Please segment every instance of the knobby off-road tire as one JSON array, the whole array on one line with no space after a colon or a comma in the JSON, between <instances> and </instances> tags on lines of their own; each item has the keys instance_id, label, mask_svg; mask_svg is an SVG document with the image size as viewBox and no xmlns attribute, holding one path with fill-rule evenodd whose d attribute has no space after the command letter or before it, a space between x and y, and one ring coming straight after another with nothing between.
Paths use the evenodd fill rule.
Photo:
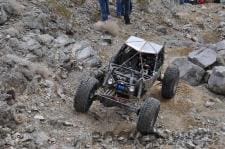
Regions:
<instances>
[{"instance_id":1,"label":"knobby off-road tire","mask_svg":"<svg viewBox=\"0 0 225 149\"><path fill-rule=\"evenodd\" d=\"M96 90L97 90L98 84L98 80L92 77L90 77L81 81L81 82L76 92L74 99L74 107L77 112L86 113L89 109L93 101L93 97Z\"/></svg>"},{"instance_id":2,"label":"knobby off-road tire","mask_svg":"<svg viewBox=\"0 0 225 149\"><path fill-rule=\"evenodd\" d=\"M178 66L172 65L167 68L162 81L162 93L161 91L162 97L163 97L167 99L169 99L175 96L179 80L179 75L180 73L178 68L176 67Z\"/></svg>"},{"instance_id":3,"label":"knobby off-road tire","mask_svg":"<svg viewBox=\"0 0 225 149\"><path fill-rule=\"evenodd\" d=\"M153 130L155 123L157 119L160 108L160 102L157 100L153 98L149 98L145 100L144 105L140 108L138 121L137 124L137 129L141 134L145 135L153 132L155 130Z\"/></svg>"}]
</instances>

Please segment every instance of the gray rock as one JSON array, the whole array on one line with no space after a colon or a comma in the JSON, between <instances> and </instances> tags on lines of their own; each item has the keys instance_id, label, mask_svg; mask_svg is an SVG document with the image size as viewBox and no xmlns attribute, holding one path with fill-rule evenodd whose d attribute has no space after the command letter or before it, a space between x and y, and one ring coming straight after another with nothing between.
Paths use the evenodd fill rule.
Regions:
<instances>
[{"instance_id":1,"label":"gray rock","mask_svg":"<svg viewBox=\"0 0 225 149\"><path fill-rule=\"evenodd\" d=\"M33 139L32 135L27 133L25 133L24 135L23 133L22 139L19 141L26 142L34 140Z\"/></svg>"},{"instance_id":2,"label":"gray rock","mask_svg":"<svg viewBox=\"0 0 225 149\"><path fill-rule=\"evenodd\" d=\"M30 133L34 132L35 131L35 127L33 125L29 125L25 127L25 132Z\"/></svg>"},{"instance_id":3,"label":"gray rock","mask_svg":"<svg viewBox=\"0 0 225 149\"><path fill-rule=\"evenodd\" d=\"M157 129L157 133L160 137L165 138L169 138L169 137L171 133L171 131L166 129L167 130Z\"/></svg>"},{"instance_id":4,"label":"gray rock","mask_svg":"<svg viewBox=\"0 0 225 149\"><path fill-rule=\"evenodd\" d=\"M2 6L0 6L0 25L2 25L8 20L8 16Z\"/></svg>"},{"instance_id":5,"label":"gray rock","mask_svg":"<svg viewBox=\"0 0 225 149\"><path fill-rule=\"evenodd\" d=\"M218 16L223 17L225 17L225 12L221 10L221 11L218 12Z\"/></svg>"},{"instance_id":6,"label":"gray rock","mask_svg":"<svg viewBox=\"0 0 225 149\"><path fill-rule=\"evenodd\" d=\"M0 74L1 81L0 79L0 81L1 87L6 89L9 88L15 88L17 92L23 93L25 90L28 82L24 75L23 76L22 72L19 72L14 69L10 70L7 70L7 72L4 72Z\"/></svg>"},{"instance_id":7,"label":"gray rock","mask_svg":"<svg viewBox=\"0 0 225 149\"><path fill-rule=\"evenodd\" d=\"M76 59L77 52L80 51L80 50L90 46L89 42L84 40L85 41L76 42L76 43L72 45L71 56L72 59Z\"/></svg>"},{"instance_id":8,"label":"gray rock","mask_svg":"<svg viewBox=\"0 0 225 149\"><path fill-rule=\"evenodd\" d=\"M156 29L157 31L163 33L165 35L168 33L167 28L163 26L158 26Z\"/></svg>"},{"instance_id":9,"label":"gray rock","mask_svg":"<svg viewBox=\"0 0 225 149\"><path fill-rule=\"evenodd\" d=\"M220 50L219 52L218 50L217 61L220 66L221 65L225 66L225 50Z\"/></svg>"},{"instance_id":10,"label":"gray rock","mask_svg":"<svg viewBox=\"0 0 225 149\"><path fill-rule=\"evenodd\" d=\"M48 15L43 13L39 13L41 14L36 15L38 14L30 14L27 16L23 18L23 22L26 24L24 25L31 29L38 29L43 31L47 30L45 29L50 25L48 24L49 20L50 20Z\"/></svg>"},{"instance_id":11,"label":"gray rock","mask_svg":"<svg viewBox=\"0 0 225 149\"><path fill-rule=\"evenodd\" d=\"M64 64L62 63L66 62L70 60L69 54L65 53L62 49L58 49L60 50L57 50L57 57L59 65L60 64Z\"/></svg>"},{"instance_id":12,"label":"gray rock","mask_svg":"<svg viewBox=\"0 0 225 149\"><path fill-rule=\"evenodd\" d=\"M9 16L15 15L19 15L23 7L19 3L14 0L9 0L7 1L2 2L4 3L0 3L0 25L2 25L11 17Z\"/></svg>"},{"instance_id":13,"label":"gray rock","mask_svg":"<svg viewBox=\"0 0 225 149\"><path fill-rule=\"evenodd\" d=\"M8 43L11 48L16 48L14 49L18 48L20 43L18 39L16 38L10 38L8 42Z\"/></svg>"},{"instance_id":14,"label":"gray rock","mask_svg":"<svg viewBox=\"0 0 225 149\"><path fill-rule=\"evenodd\" d=\"M88 58L84 63L85 66L90 67L100 67L101 65L101 61L97 56L93 56L93 57Z\"/></svg>"},{"instance_id":15,"label":"gray rock","mask_svg":"<svg viewBox=\"0 0 225 149\"><path fill-rule=\"evenodd\" d=\"M188 149L195 149L195 146L192 141L187 141L189 142L185 142L187 143L185 144Z\"/></svg>"},{"instance_id":16,"label":"gray rock","mask_svg":"<svg viewBox=\"0 0 225 149\"><path fill-rule=\"evenodd\" d=\"M100 139L102 136L100 132L93 132L92 134L92 138L98 140L96 139Z\"/></svg>"},{"instance_id":17,"label":"gray rock","mask_svg":"<svg viewBox=\"0 0 225 149\"><path fill-rule=\"evenodd\" d=\"M28 53L25 58L29 61L36 61L38 58L38 56L31 53Z\"/></svg>"},{"instance_id":18,"label":"gray rock","mask_svg":"<svg viewBox=\"0 0 225 149\"><path fill-rule=\"evenodd\" d=\"M42 115L38 114L34 116L34 119L37 119L41 121L45 120L45 119Z\"/></svg>"},{"instance_id":19,"label":"gray rock","mask_svg":"<svg viewBox=\"0 0 225 149\"><path fill-rule=\"evenodd\" d=\"M199 66L203 68L206 68L210 66L215 63L217 58L217 54L214 50L210 49L206 48L208 49L199 50L191 52L188 57L190 61Z\"/></svg>"},{"instance_id":20,"label":"gray rock","mask_svg":"<svg viewBox=\"0 0 225 149\"><path fill-rule=\"evenodd\" d=\"M211 101L206 101L205 105L204 103L205 107L207 107L208 108L213 106L214 104L215 106L215 102Z\"/></svg>"},{"instance_id":21,"label":"gray rock","mask_svg":"<svg viewBox=\"0 0 225 149\"><path fill-rule=\"evenodd\" d=\"M24 10L24 6L19 3L18 1L14 0L7 0L7 1L2 4L4 5L2 5L4 9L7 13L7 14L12 15L20 15L22 11L23 8Z\"/></svg>"},{"instance_id":22,"label":"gray rock","mask_svg":"<svg viewBox=\"0 0 225 149\"><path fill-rule=\"evenodd\" d=\"M30 37L26 37L22 40L26 41L21 43L20 42L19 46L24 52L26 51L28 52L26 53L31 52L38 57L43 57L44 53L42 49L42 47L38 41Z\"/></svg>"},{"instance_id":23,"label":"gray rock","mask_svg":"<svg viewBox=\"0 0 225 149\"><path fill-rule=\"evenodd\" d=\"M118 141L124 141L125 139L125 138L121 136L121 137L118 138Z\"/></svg>"},{"instance_id":24,"label":"gray rock","mask_svg":"<svg viewBox=\"0 0 225 149\"><path fill-rule=\"evenodd\" d=\"M71 145L67 145L69 144L65 145L63 145L62 144L61 149L73 149L75 148Z\"/></svg>"},{"instance_id":25,"label":"gray rock","mask_svg":"<svg viewBox=\"0 0 225 149\"><path fill-rule=\"evenodd\" d=\"M6 34L9 35L11 36L9 37L14 37L19 35L19 32L16 28L12 27L6 30L5 31Z\"/></svg>"},{"instance_id":26,"label":"gray rock","mask_svg":"<svg viewBox=\"0 0 225 149\"><path fill-rule=\"evenodd\" d=\"M112 37L108 35L109 36L106 36L102 37L102 40L108 44L112 44Z\"/></svg>"},{"instance_id":27,"label":"gray rock","mask_svg":"<svg viewBox=\"0 0 225 149\"><path fill-rule=\"evenodd\" d=\"M41 131L39 132L38 130L34 135L34 139L36 144L41 146L47 143L47 142L49 138L49 137L45 132Z\"/></svg>"},{"instance_id":28,"label":"gray rock","mask_svg":"<svg viewBox=\"0 0 225 149\"><path fill-rule=\"evenodd\" d=\"M33 51L33 50L41 48L41 46L39 42L34 39L31 38L29 39L25 42L22 43L21 47L25 50Z\"/></svg>"},{"instance_id":29,"label":"gray rock","mask_svg":"<svg viewBox=\"0 0 225 149\"><path fill-rule=\"evenodd\" d=\"M225 132L225 122L221 128L222 131Z\"/></svg>"},{"instance_id":30,"label":"gray rock","mask_svg":"<svg viewBox=\"0 0 225 149\"><path fill-rule=\"evenodd\" d=\"M225 40L223 40L215 44L216 48L217 51L224 50L225 50Z\"/></svg>"},{"instance_id":31,"label":"gray rock","mask_svg":"<svg viewBox=\"0 0 225 149\"><path fill-rule=\"evenodd\" d=\"M64 126L73 126L73 123L65 121L63 123Z\"/></svg>"},{"instance_id":32,"label":"gray rock","mask_svg":"<svg viewBox=\"0 0 225 149\"><path fill-rule=\"evenodd\" d=\"M8 132L9 133L6 129L0 128L0 140L2 140L7 137ZM0 100L0 102L1 102L1 101Z\"/></svg>"},{"instance_id":33,"label":"gray rock","mask_svg":"<svg viewBox=\"0 0 225 149\"><path fill-rule=\"evenodd\" d=\"M225 22L220 22L218 27L221 28L225 27Z\"/></svg>"},{"instance_id":34,"label":"gray rock","mask_svg":"<svg viewBox=\"0 0 225 149\"><path fill-rule=\"evenodd\" d=\"M148 136L143 136L141 139L142 142L152 142L157 139L156 138L154 135L146 135Z\"/></svg>"},{"instance_id":35,"label":"gray rock","mask_svg":"<svg viewBox=\"0 0 225 149\"><path fill-rule=\"evenodd\" d=\"M176 59L172 62L172 63L177 66L178 66L178 67L180 71L180 78L186 81L191 85L195 86L200 84L202 80L205 73L204 69L197 65L196 65L189 61L185 58L178 58Z\"/></svg>"},{"instance_id":36,"label":"gray rock","mask_svg":"<svg viewBox=\"0 0 225 149\"><path fill-rule=\"evenodd\" d=\"M213 70L213 71L208 81L208 86L210 90L216 93L225 95L225 67L223 66L216 66L218 67L214 67Z\"/></svg>"},{"instance_id":37,"label":"gray rock","mask_svg":"<svg viewBox=\"0 0 225 149\"><path fill-rule=\"evenodd\" d=\"M54 47L62 47L66 46L75 42L74 40L70 38L66 35L61 35L57 37L54 41Z\"/></svg>"},{"instance_id":38,"label":"gray rock","mask_svg":"<svg viewBox=\"0 0 225 149\"><path fill-rule=\"evenodd\" d=\"M16 124L14 118L14 113L13 108L9 106L6 102L1 99L0 102L0 126L12 128L15 128ZM2 95L3 94L0 94L0 98L3 98ZM2 134L0 136L3 137L6 135Z\"/></svg>"},{"instance_id":39,"label":"gray rock","mask_svg":"<svg viewBox=\"0 0 225 149\"><path fill-rule=\"evenodd\" d=\"M207 70L204 76L204 83L208 83L209 78L212 73L212 70Z\"/></svg>"},{"instance_id":40,"label":"gray rock","mask_svg":"<svg viewBox=\"0 0 225 149\"><path fill-rule=\"evenodd\" d=\"M54 37L53 37L48 34L44 34L42 35L38 35L38 41L42 44L49 46L52 42L54 39Z\"/></svg>"},{"instance_id":41,"label":"gray rock","mask_svg":"<svg viewBox=\"0 0 225 149\"><path fill-rule=\"evenodd\" d=\"M90 47L87 47L79 51L78 51L76 56L77 60L81 61L94 55L95 55L95 52L93 48L89 46Z\"/></svg>"}]
</instances>

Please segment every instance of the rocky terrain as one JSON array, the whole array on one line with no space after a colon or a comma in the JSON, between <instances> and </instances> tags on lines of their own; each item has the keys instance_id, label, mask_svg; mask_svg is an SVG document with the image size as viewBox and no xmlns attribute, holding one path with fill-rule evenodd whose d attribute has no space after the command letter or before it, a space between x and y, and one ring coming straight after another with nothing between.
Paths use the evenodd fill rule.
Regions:
<instances>
[{"instance_id":1,"label":"rocky terrain","mask_svg":"<svg viewBox=\"0 0 225 149\"><path fill-rule=\"evenodd\" d=\"M125 25L122 19L115 17L114 6L112 1L110 7L115 25L106 27L103 32L95 29L94 24L99 18L99 13L97 1L87 0L76 1L72 0L0 0L0 136L0 148L7 149L23 149L44 148L55 149L90 148L184 148L192 149L199 148L209 148L222 149L225 145L225 36L225 6L221 4L191 5L173 6L165 0L151 2L147 11L142 11L142 7L134 0L134 9L131 17L132 25ZM161 110L156 125L154 134L143 136L135 131L137 116L133 114L118 108L107 108L96 101L87 114L81 114L74 111L73 106L73 97L81 78L105 65L110 58L120 47L130 35L135 35L160 44L166 43L166 58L165 67L172 63L179 67L181 80L178 87L177 95L171 100L166 100L161 97L161 85L158 81L148 93L143 98L151 96L161 100Z\"/></svg>"}]
</instances>

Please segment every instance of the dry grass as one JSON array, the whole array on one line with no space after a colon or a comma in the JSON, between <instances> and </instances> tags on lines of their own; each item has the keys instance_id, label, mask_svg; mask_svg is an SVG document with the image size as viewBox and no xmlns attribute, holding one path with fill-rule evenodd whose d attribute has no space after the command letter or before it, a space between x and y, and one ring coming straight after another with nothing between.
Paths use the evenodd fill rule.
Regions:
<instances>
[{"instance_id":1,"label":"dry grass","mask_svg":"<svg viewBox=\"0 0 225 149\"><path fill-rule=\"evenodd\" d=\"M84 4L86 0L71 0L74 4L78 6Z\"/></svg>"},{"instance_id":2,"label":"dry grass","mask_svg":"<svg viewBox=\"0 0 225 149\"><path fill-rule=\"evenodd\" d=\"M206 31L208 32L204 32L202 36L203 36L203 39L205 43L214 43L218 42L218 41L220 38L220 33L219 33L215 31Z\"/></svg>"},{"instance_id":3,"label":"dry grass","mask_svg":"<svg viewBox=\"0 0 225 149\"><path fill-rule=\"evenodd\" d=\"M72 12L69 10L64 6L55 0L48 0L48 3L51 8L52 8L55 13L67 19L70 19L72 15Z\"/></svg>"}]
</instances>

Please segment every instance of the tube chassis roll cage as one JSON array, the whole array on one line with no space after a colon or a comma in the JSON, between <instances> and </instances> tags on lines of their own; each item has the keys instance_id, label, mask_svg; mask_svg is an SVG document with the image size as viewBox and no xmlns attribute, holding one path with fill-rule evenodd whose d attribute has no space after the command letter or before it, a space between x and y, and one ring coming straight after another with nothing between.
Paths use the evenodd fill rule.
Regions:
<instances>
[{"instance_id":1,"label":"tube chassis roll cage","mask_svg":"<svg viewBox=\"0 0 225 149\"><path fill-rule=\"evenodd\" d=\"M127 111L136 113L138 116L139 110L140 109L134 106L132 106L128 104L121 102L121 99L124 100L124 98L111 96L101 94L97 94L95 98L96 99L100 100L101 103L108 102L112 103L112 106L116 106L123 109L127 110Z\"/></svg>"},{"instance_id":2,"label":"tube chassis roll cage","mask_svg":"<svg viewBox=\"0 0 225 149\"><path fill-rule=\"evenodd\" d=\"M118 52L115 56L110 62L107 69L107 73L105 78L103 82L102 83L102 88L107 88L107 82L108 78L107 74L112 75L116 75L124 77L129 79L130 76L126 74L134 75L138 76L136 81L138 82L142 81L144 86L147 88L151 88L156 80L159 79L161 74L163 61L164 61L164 51L165 43L162 49L162 61L160 62L159 58L159 54L155 54L154 67L151 75L145 74L144 71L143 63L143 59L142 55L145 55L145 53L138 52L138 51L131 56L121 64L119 65L115 63L115 60L126 47L127 46L123 46ZM105 90L98 92L95 93L94 100L98 100L102 103L110 103L110 107L112 106L116 106L126 110L132 112L136 113L138 116L140 108L132 105L128 102L124 102L124 101L129 100L127 98L118 97L113 94L113 90L109 91L103 91ZM133 69L125 66L128 62L135 58L137 56L138 56L140 60L141 70L139 71ZM140 95L136 97L132 96L134 100L140 99ZM127 84L128 86L133 84L131 84L128 80L128 82L122 82ZM123 72L130 72L124 74ZM119 70L123 69L122 70L124 71L117 71ZM132 100L132 98L129 99L130 100Z\"/></svg>"},{"instance_id":3,"label":"tube chassis roll cage","mask_svg":"<svg viewBox=\"0 0 225 149\"><path fill-rule=\"evenodd\" d=\"M111 103L111 106L116 106L123 109L127 110L127 111L136 113L138 116L140 108L120 101L124 101L128 100L126 98L118 97L111 95L105 92L100 92L99 94L97 91L93 99L95 100L99 100L102 103ZM139 72L135 70L112 63L110 63L111 68L116 69L122 68L123 69L130 71L137 74L138 75L142 75L142 77L144 83L146 87L152 87L154 82L159 78L161 70L161 67L159 71L160 72L155 72L154 71L153 76L145 75L143 75ZM122 76L126 77L128 76L124 75L121 73Z\"/></svg>"}]
</instances>

